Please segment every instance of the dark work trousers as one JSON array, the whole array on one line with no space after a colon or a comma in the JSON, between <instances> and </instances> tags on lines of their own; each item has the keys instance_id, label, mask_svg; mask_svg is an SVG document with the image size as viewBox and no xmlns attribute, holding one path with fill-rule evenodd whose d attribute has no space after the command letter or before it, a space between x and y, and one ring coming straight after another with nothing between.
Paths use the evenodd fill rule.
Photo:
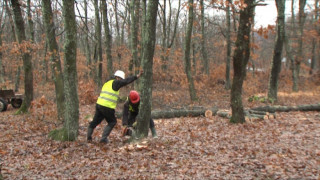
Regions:
<instances>
[{"instance_id":1,"label":"dark work trousers","mask_svg":"<svg viewBox=\"0 0 320 180\"><path fill-rule=\"evenodd\" d=\"M93 119L94 120L90 122L89 127L94 129L95 127L101 123L104 118L107 121L108 125L112 130L115 125L116 125L117 121L115 115L115 110L107 107L102 106L98 104L96 104L96 109L95 114Z\"/></svg>"}]
</instances>

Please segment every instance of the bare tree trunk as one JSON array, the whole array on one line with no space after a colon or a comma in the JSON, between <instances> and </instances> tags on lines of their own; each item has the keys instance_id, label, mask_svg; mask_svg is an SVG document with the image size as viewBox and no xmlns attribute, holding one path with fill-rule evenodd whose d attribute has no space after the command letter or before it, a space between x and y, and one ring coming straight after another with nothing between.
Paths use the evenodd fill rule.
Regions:
<instances>
[{"instance_id":1,"label":"bare tree trunk","mask_svg":"<svg viewBox=\"0 0 320 180\"><path fill-rule=\"evenodd\" d=\"M285 0L276 0L277 12L278 13L277 20L277 31L276 40L274 48L274 52L273 56L272 67L269 81L268 94L268 99L273 100L277 100L278 84L279 78L279 74L281 70L281 63L282 51L284 42L285 30Z\"/></svg>"},{"instance_id":2,"label":"bare tree trunk","mask_svg":"<svg viewBox=\"0 0 320 180\"><path fill-rule=\"evenodd\" d=\"M14 91L17 92L18 92L20 83L21 68L21 66L18 66L17 69L15 80L15 84L14 82L15 86Z\"/></svg>"},{"instance_id":3,"label":"bare tree trunk","mask_svg":"<svg viewBox=\"0 0 320 180\"><path fill-rule=\"evenodd\" d=\"M147 10L147 5L146 0L141 0L142 17L141 26L140 24L141 28L141 40L140 45L141 43L140 48L141 46L140 52L140 56L141 58L144 57L143 52L144 54L144 50L143 48L145 40L144 41L145 36L143 36L147 33L145 32L146 30L146 24L147 20L146 22Z\"/></svg>"},{"instance_id":4,"label":"bare tree trunk","mask_svg":"<svg viewBox=\"0 0 320 180\"><path fill-rule=\"evenodd\" d=\"M91 53L89 41L89 33L90 33L88 25L88 12L87 7L88 9L88 4L87 0L84 0L84 4L85 18L85 29L86 27L85 40L86 56L86 60L88 68L89 66L89 71L91 71L88 73L88 77L90 77L90 72L93 70L91 68L92 63L91 60Z\"/></svg>"},{"instance_id":5,"label":"bare tree trunk","mask_svg":"<svg viewBox=\"0 0 320 180\"><path fill-rule=\"evenodd\" d=\"M99 7L98 0L94 0L95 14L95 38L97 45L97 56L96 63L98 60L98 71L96 80L99 88L102 84L102 41L101 28L101 24L99 12Z\"/></svg>"},{"instance_id":6,"label":"bare tree trunk","mask_svg":"<svg viewBox=\"0 0 320 180\"><path fill-rule=\"evenodd\" d=\"M77 31L74 5L74 1L67 0L63 0L63 14L65 31L66 35L64 47L64 75L65 105L64 124L62 129L54 130L49 133L49 137L55 140L66 141L75 141L78 135L79 125L79 102L77 90L77 86L78 82L77 77L76 58L77 40Z\"/></svg>"},{"instance_id":7,"label":"bare tree trunk","mask_svg":"<svg viewBox=\"0 0 320 180\"><path fill-rule=\"evenodd\" d=\"M14 23L11 13L8 3L8 1L6 0L4 0L5 2L7 16L8 16L11 27L12 33L12 38L14 42L17 42L17 38L15 33L16 31L14 25Z\"/></svg>"},{"instance_id":8,"label":"bare tree trunk","mask_svg":"<svg viewBox=\"0 0 320 180\"><path fill-rule=\"evenodd\" d=\"M44 71L42 75L42 76L43 80L42 78L43 83L48 82L48 63L46 59L48 46L48 42L46 40L45 42L44 53L44 57L42 62L43 70Z\"/></svg>"},{"instance_id":9,"label":"bare tree trunk","mask_svg":"<svg viewBox=\"0 0 320 180\"><path fill-rule=\"evenodd\" d=\"M168 41L167 45L168 43L168 48L171 48L173 44L175 39L176 39L176 34L179 21L179 17L181 9L181 0L179 0L178 4L177 13L175 19L173 32L171 38L170 38L169 34L170 36L170 27L168 30ZM170 5L171 6L171 2ZM171 7L169 8L171 9ZM171 24L170 22L169 24Z\"/></svg>"},{"instance_id":10,"label":"bare tree trunk","mask_svg":"<svg viewBox=\"0 0 320 180\"><path fill-rule=\"evenodd\" d=\"M113 67L112 52L112 37L109 28L109 23L107 11L107 4L106 0L103 0L102 2L101 0L103 12L103 18L105 34L106 38L105 41L107 60L107 73L108 77L112 75L113 71Z\"/></svg>"},{"instance_id":11,"label":"bare tree trunk","mask_svg":"<svg viewBox=\"0 0 320 180\"><path fill-rule=\"evenodd\" d=\"M140 109L138 117L137 132L137 137L140 138L147 137L148 133L151 115L152 99L151 101L152 93L153 60L155 46L156 34L156 26L158 6L159 0L148 1L148 6L147 13L145 19L145 25L144 34L142 34L143 38L143 53L142 60L141 64L144 72L140 80L141 86L140 93L141 91L141 100Z\"/></svg>"},{"instance_id":12,"label":"bare tree trunk","mask_svg":"<svg viewBox=\"0 0 320 180\"><path fill-rule=\"evenodd\" d=\"M309 74L313 74L313 72L315 68L317 60L317 54L318 54L316 50L317 48L317 39L315 38L313 38L312 43L312 57L311 61ZM313 26L316 30L317 28L317 23L319 15L318 16L319 12L319 0L316 0L315 3L315 10L315 14L312 22L313 24Z\"/></svg>"},{"instance_id":13,"label":"bare tree trunk","mask_svg":"<svg viewBox=\"0 0 320 180\"><path fill-rule=\"evenodd\" d=\"M3 66L2 59L3 55L1 49L0 51L0 83L3 83L4 81L4 77L5 75ZM4 8L3 9L1 12L0 19L0 48L2 45L2 34L4 26L2 23L3 18Z\"/></svg>"},{"instance_id":14,"label":"bare tree trunk","mask_svg":"<svg viewBox=\"0 0 320 180\"><path fill-rule=\"evenodd\" d=\"M173 31L171 34L172 28L171 30L172 14L172 2L173 1L169 0L169 14L167 19L166 14L166 1L164 1L164 6L162 12L163 17L162 24L162 35L161 54L161 58L162 64L161 68L163 72L166 72L168 68L169 58L170 50L176 37L176 35L179 19L179 15L181 10L180 5L181 7L181 0L178 1L177 13L176 14L174 24Z\"/></svg>"},{"instance_id":15,"label":"bare tree trunk","mask_svg":"<svg viewBox=\"0 0 320 180\"><path fill-rule=\"evenodd\" d=\"M296 78L297 73L294 71L296 71L294 59L294 53L291 47L291 41L289 35L289 33L290 32L286 32L285 35L285 47L287 56L291 65L290 68L292 72L292 77L293 85L292 89L297 89L297 76ZM292 33L290 33L291 34L293 34L290 36L296 37L297 37L295 22L294 4L295 0L292 0L291 5L291 25Z\"/></svg>"},{"instance_id":16,"label":"bare tree trunk","mask_svg":"<svg viewBox=\"0 0 320 180\"><path fill-rule=\"evenodd\" d=\"M298 53L295 59L295 62L293 68L294 68L294 72L293 78L294 76L293 83L293 91L297 92L299 89L298 83L299 83L300 65L303 59L303 48L302 50L303 44L303 34L304 24L306 16L304 11L305 3L306 5L306 0L299 0L299 17L298 15L299 21L299 26L298 45Z\"/></svg>"},{"instance_id":17,"label":"bare tree trunk","mask_svg":"<svg viewBox=\"0 0 320 180\"><path fill-rule=\"evenodd\" d=\"M116 25L116 41L117 49L120 44L120 28L119 24L118 11L118 1L116 0L114 1L112 1L114 9L114 13Z\"/></svg>"},{"instance_id":18,"label":"bare tree trunk","mask_svg":"<svg viewBox=\"0 0 320 180\"><path fill-rule=\"evenodd\" d=\"M49 52L51 64L51 69L52 71L55 88L56 101L58 116L59 119L62 120L64 116L65 105L64 88L64 84L62 70L61 63L59 55L59 50L58 45L56 40L55 27L53 19L53 14L51 4L51 0L42 0L42 5L43 19L46 35L46 41L49 48Z\"/></svg>"},{"instance_id":19,"label":"bare tree trunk","mask_svg":"<svg viewBox=\"0 0 320 180\"><path fill-rule=\"evenodd\" d=\"M7 13L9 20L12 32L12 34L11 32L13 42L17 42L17 36L16 29L14 24L14 20L13 20L11 11L9 7L8 1L6 0L5 1L6 13ZM20 84L20 76L21 66L19 65L18 66L16 70L16 76L13 78L15 78L14 83L15 81L15 91L17 92L19 88ZM10 78L10 79L14 79L12 78L14 77ZM20 59L16 60L19 61L19 60ZM16 63L18 62L13 62ZM17 64L21 64L19 63Z\"/></svg>"},{"instance_id":20,"label":"bare tree trunk","mask_svg":"<svg viewBox=\"0 0 320 180\"><path fill-rule=\"evenodd\" d=\"M124 15L122 24L121 29L121 35L120 40L122 42L120 42L122 46L124 44L125 34L126 26L124 25L128 24L128 29L130 29L130 5L129 0L126 0L125 13Z\"/></svg>"},{"instance_id":21,"label":"bare tree trunk","mask_svg":"<svg viewBox=\"0 0 320 180\"><path fill-rule=\"evenodd\" d=\"M30 36L29 40L30 39L33 43L35 39L34 38L34 24L32 19L31 8L30 0L27 0L27 12L28 20L28 24Z\"/></svg>"},{"instance_id":22,"label":"bare tree trunk","mask_svg":"<svg viewBox=\"0 0 320 180\"><path fill-rule=\"evenodd\" d=\"M188 13L188 22L186 35L185 40L185 47L184 58L184 62L185 72L187 76L189 88L190 97L191 101L195 101L197 99L196 95L196 91L194 85L191 69L190 51L191 47L191 38L193 26L193 0L189 0L188 3L189 12Z\"/></svg>"},{"instance_id":23,"label":"bare tree trunk","mask_svg":"<svg viewBox=\"0 0 320 180\"><path fill-rule=\"evenodd\" d=\"M131 45L132 61L134 74L137 74L139 70L140 65L140 61L138 55L138 33L139 25L138 21L139 15L139 11L140 5L139 0L131 0L131 5L130 3L131 9L131 30L130 39ZM135 87L138 88L138 81L135 81L134 84Z\"/></svg>"},{"instance_id":24,"label":"bare tree trunk","mask_svg":"<svg viewBox=\"0 0 320 180\"><path fill-rule=\"evenodd\" d=\"M233 64L234 70L234 74L232 86L231 91L231 99L232 117L229 122L236 123L245 123L245 116L243 107L242 102L242 88L244 79L246 72L246 66L248 62L250 55L250 38L252 19L253 19L254 5L255 0L244 0L244 4L246 4L245 8L240 10L240 20L237 38L236 43L236 48L234 52Z\"/></svg>"},{"instance_id":25,"label":"bare tree trunk","mask_svg":"<svg viewBox=\"0 0 320 180\"><path fill-rule=\"evenodd\" d=\"M33 99L33 73L31 59L32 59L31 55L28 51L22 53L23 64L24 72L24 82L25 98L19 110L19 112L23 113L28 112L28 110L30 106ZM21 6L17 0L11 0L12 5L13 9L14 17L15 24L17 37L19 44L25 43L26 39L24 23L21 11Z\"/></svg>"},{"instance_id":26,"label":"bare tree trunk","mask_svg":"<svg viewBox=\"0 0 320 180\"><path fill-rule=\"evenodd\" d=\"M226 78L225 89L229 90L231 88L230 75L230 70L231 52L231 22L230 11L230 7L232 4L232 0L228 0L227 3L226 16L227 30L226 34L227 48L226 68Z\"/></svg>"},{"instance_id":27,"label":"bare tree trunk","mask_svg":"<svg viewBox=\"0 0 320 180\"><path fill-rule=\"evenodd\" d=\"M200 0L201 12L201 32L202 36L201 37L201 50L203 65L203 67L205 74L209 75L209 63L207 55L206 40L207 40L206 36L205 25L205 20L204 5L203 1L205 0Z\"/></svg>"},{"instance_id":28,"label":"bare tree trunk","mask_svg":"<svg viewBox=\"0 0 320 180\"><path fill-rule=\"evenodd\" d=\"M167 39L167 24L166 17L167 19L166 10L166 4L167 4L166 0L163 0L162 17L162 34L161 51L161 59L162 63L161 67L163 72L166 72L167 68L167 61L166 55L167 57L167 43L166 45ZM169 18L171 18L170 16Z\"/></svg>"}]
</instances>

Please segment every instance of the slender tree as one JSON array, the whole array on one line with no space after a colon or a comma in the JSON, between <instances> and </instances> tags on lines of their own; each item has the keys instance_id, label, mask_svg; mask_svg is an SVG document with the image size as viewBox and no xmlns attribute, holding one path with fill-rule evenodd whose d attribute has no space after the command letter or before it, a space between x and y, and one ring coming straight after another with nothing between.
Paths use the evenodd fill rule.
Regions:
<instances>
[{"instance_id":1,"label":"slender tree","mask_svg":"<svg viewBox=\"0 0 320 180\"><path fill-rule=\"evenodd\" d=\"M28 23L30 38L29 38L33 43L35 39L34 38L34 25L32 17L31 8L31 0L27 0L27 9Z\"/></svg>"},{"instance_id":2,"label":"slender tree","mask_svg":"<svg viewBox=\"0 0 320 180\"><path fill-rule=\"evenodd\" d=\"M177 12L175 17L173 31L171 36L171 20L172 22L171 17L171 15L168 17L170 17L169 19L169 23L168 23L169 25L167 29L168 30L167 37L168 37L167 40L167 44L168 46L166 47L170 49L173 45L174 41L176 38L177 28L178 30L179 19L181 8L181 0L179 0L178 3ZM170 10L170 14L172 14L171 12L172 10L172 1L169 0Z\"/></svg>"},{"instance_id":3,"label":"slender tree","mask_svg":"<svg viewBox=\"0 0 320 180\"><path fill-rule=\"evenodd\" d=\"M12 38L14 42L17 42L16 33L15 35L16 29L15 31L14 23L11 12L9 7L8 0L4 0L5 4L7 17L9 18L10 26L11 26Z\"/></svg>"},{"instance_id":4,"label":"slender tree","mask_svg":"<svg viewBox=\"0 0 320 180\"><path fill-rule=\"evenodd\" d=\"M85 36L85 44L86 54L86 58L87 66L90 67L90 72L91 70L91 53L89 41L89 37L90 31L88 25L88 1L86 0L84 0L84 5L85 21L85 27L86 31Z\"/></svg>"},{"instance_id":5,"label":"slender tree","mask_svg":"<svg viewBox=\"0 0 320 180\"><path fill-rule=\"evenodd\" d=\"M204 72L208 75L209 75L209 63L207 55L206 40L208 39L206 38L205 23L204 2L204 0L200 0L201 16L201 35L202 33L201 40L201 53L202 57L203 65Z\"/></svg>"},{"instance_id":6,"label":"slender tree","mask_svg":"<svg viewBox=\"0 0 320 180\"><path fill-rule=\"evenodd\" d=\"M101 0L103 12L103 18L105 34L105 44L107 59L107 75L110 76L111 76L113 72L113 68L112 51L112 36L110 32L109 25L107 6L107 4L106 0L103 0L102 2Z\"/></svg>"},{"instance_id":7,"label":"slender tree","mask_svg":"<svg viewBox=\"0 0 320 180\"><path fill-rule=\"evenodd\" d=\"M98 63L98 72L96 75L96 80L99 88L101 86L102 82L102 46L102 41L101 26L99 6L98 0L94 0L95 14L95 38L97 47L96 52L96 57L95 62Z\"/></svg>"},{"instance_id":8,"label":"slender tree","mask_svg":"<svg viewBox=\"0 0 320 180\"><path fill-rule=\"evenodd\" d=\"M315 36L312 40L312 57L310 65L310 69L309 74L313 74L313 70L314 71L317 59L317 54L318 54L316 50L318 42L317 44L317 39ZM314 6L315 7L314 14L312 22L314 28L317 29L318 23L317 24L319 17L319 0L316 0Z\"/></svg>"},{"instance_id":9,"label":"slender tree","mask_svg":"<svg viewBox=\"0 0 320 180\"><path fill-rule=\"evenodd\" d=\"M290 68L292 72L293 88L293 90L295 86L294 84L296 81L296 77L297 73L294 71L296 71L294 59L294 52L292 48L291 47L291 38L289 37L297 37L296 26L295 21L294 4L295 0L292 0L291 5L291 24L290 22L291 28L292 29L289 33L289 31L286 31L285 36L285 46L286 54L291 66L290 67Z\"/></svg>"},{"instance_id":10,"label":"slender tree","mask_svg":"<svg viewBox=\"0 0 320 180\"><path fill-rule=\"evenodd\" d=\"M24 72L24 84L25 98L20 108L18 113L23 113L28 112L28 110L30 106L33 99L33 72L32 63L31 61L32 57L28 50L23 52L22 51L22 56ZM18 41L19 45L20 44L26 43L26 38L24 22L22 15L21 8L21 6L18 0L11 0L11 2L13 10L16 34Z\"/></svg>"},{"instance_id":11,"label":"slender tree","mask_svg":"<svg viewBox=\"0 0 320 180\"><path fill-rule=\"evenodd\" d=\"M59 53L58 45L56 40L55 27L53 18L53 14L51 4L51 0L42 0L42 4L43 20L45 29L46 37L46 44L48 44L49 54L51 63L51 70L53 74L53 78L55 86L56 102L58 114L58 119L63 119L64 115L65 103L64 105L65 100L64 95L64 84L62 71Z\"/></svg>"},{"instance_id":12,"label":"slender tree","mask_svg":"<svg viewBox=\"0 0 320 180\"><path fill-rule=\"evenodd\" d=\"M139 70L140 64L140 59L138 55L138 50L139 52L138 46L137 46L139 42L138 38L139 22L138 24L139 18L140 1L138 0L131 0L130 6L131 12L130 10L131 16L131 27L130 25L131 30L130 37L131 51L132 55L131 70L133 69L134 73L137 74ZM134 82L134 86L137 87L138 85L139 80Z\"/></svg>"},{"instance_id":13,"label":"slender tree","mask_svg":"<svg viewBox=\"0 0 320 180\"><path fill-rule=\"evenodd\" d=\"M63 15L65 32L64 55L64 80L65 104L64 123L63 128L51 131L49 137L55 140L66 141L75 141L78 135L79 125L79 101L77 89L78 82L77 77L76 54L77 46L77 31L74 5L74 1L68 0L63 0Z\"/></svg>"},{"instance_id":14,"label":"slender tree","mask_svg":"<svg viewBox=\"0 0 320 180\"><path fill-rule=\"evenodd\" d=\"M295 56L295 61L293 65L294 70L293 73L293 91L297 92L299 89L298 83L299 83L300 66L302 61L303 61L303 34L304 26L306 15L304 9L306 4L306 0L299 0L299 8L298 21L299 25L298 30L299 34L298 35L298 52L296 58Z\"/></svg>"},{"instance_id":15,"label":"slender tree","mask_svg":"<svg viewBox=\"0 0 320 180\"><path fill-rule=\"evenodd\" d=\"M194 85L191 69L190 51L192 30L193 28L193 0L188 0L188 6L189 10L188 15L188 22L186 35L185 40L185 45L184 58L184 62L185 72L187 76L189 88L190 97L192 101L195 101L197 99L196 95L196 91Z\"/></svg>"},{"instance_id":16,"label":"slender tree","mask_svg":"<svg viewBox=\"0 0 320 180\"><path fill-rule=\"evenodd\" d=\"M161 55L161 59L162 63L161 67L164 72L168 69L169 57L169 53L172 46L176 37L177 30L179 21L179 17L181 9L181 0L178 1L177 10L174 21L172 22L173 17L172 8L172 4L174 0L169 0L168 5L169 3L169 14L167 19L166 15L167 17L166 6L166 1L164 1L164 6L162 9L162 30ZM173 28L170 26L174 25Z\"/></svg>"},{"instance_id":17,"label":"slender tree","mask_svg":"<svg viewBox=\"0 0 320 180\"><path fill-rule=\"evenodd\" d=\"M113 5L114 11L115 21L116 25L115 23L116 29L116 45L119 46L120 44L120 28L119 24L118 9L118 2L117 0L115 1L111 1Z\"/></svg>"},{"instance_id":18,"label":"slender tree","mask_svg":"<svg viewBox=\"0 0 320 180\"><path fill-rule=\"evenodd\" d=\"M225 89L229 90L231 88L230 77L230 71L231 53L231 22L230 11L230 7L232 3L232 0L227 0L226 7L226 21L227 29L226 33L227 49L226 66L226 78Z\"/></svg>"},{"instance_id":19,"label":"slender tree","mask_svg":"<svg viewBox=\"0 0 320 180\"><path fill-rule=\"evenodd\" d=\"M140 93L141 97L140 112L138 116L137 133L137 137L140 138L146 137L148 134L149 126L151 115L151 111L152 103L151 99L152 95L152 89L153 59L155 46L156 34L156 26L158 6L159 0L153 0L148 3L147 13L145 18L145 30L143 35L142 33L143 39L143 53L142 60L141 64L144 71L144 73L140 79L141 87Z\"/></svg>"},{"instance_id":20,"label":"slender tree","mask_svg":"<svg viewBox=\"0 0 320 180\"><path fill-rule=\"evenodd\" d=\"M274 48L273 59L271 67L271 71L269 80L268 95L268 99L273 100L277 100L278 84L279 78L279 74L281 70L281 65L282 51L284 42L285 32L285 0L276 0L277 14L278 12L277 19L277 29L276 40Z\"/></svg>"},{"instance_id":21,"label":"slender tree","mask_svg":"<svg viewBox=\"0 0 320 180\"><path fill-rule=\"evenodd\" d=\"M250 38L252 19L255 6L254 7L255 0L244 0L243 8L240 9L240 19L238 31L233 60L234 73L232 86L231 91L231 100L232 116L230 122L235 123L241 123L245 122L244 111L242 101L242 88L244 79L246 72L246 66L248 62L250 55Z\"/></svg>"},{"instance_id":22,"label":"slender tree","mask_svg":"<svg viewBox=\"0 0 320 180\"><path fill-rule=\"evenodd\" d=\"M165 72L167 69L167 57L166 59L167 53L166 55L167 51L167 43L166 45L167 39L167 18L166 9L167 1L165 0L163 0L163 7L161 8L162 10L162 34L161 51L162 51L161 54L162 65L161 66L163 71ZM171 18L170 16L169 18Z\"/></svg>"},{"instance_id":23,"label":"slender tree","mask_svg":"<svg viewBox=\"0 0 320 180\"><path fill-rule=\"evenodd\" d=\"M2 7L0 18L0 48L2 45L2 34L4 26L4 24L2 23L4 11L4 7L3 4L1 4L3 8ZM4 81L4 75L5 75L3 67L2 58L3 57L2 50L0 50L0 83L3 83Z\"/></svg>"}]
</instances>

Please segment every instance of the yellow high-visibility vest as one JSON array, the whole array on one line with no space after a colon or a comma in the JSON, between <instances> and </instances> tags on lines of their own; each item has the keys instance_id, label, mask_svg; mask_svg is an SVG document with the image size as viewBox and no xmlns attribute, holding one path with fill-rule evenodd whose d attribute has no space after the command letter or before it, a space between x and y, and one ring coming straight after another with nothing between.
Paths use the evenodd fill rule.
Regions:
<instances>
[{"instance_id":1,"label":"yellow high-visibility vest","mask_svg":"<svg viewBox=\"0 0 320 180\"><path fill-rule=\"evenodd\" d=\"M112 88L112 85L114 80L110 80L104 84L101 91L99 98L98 96L97 104L113 109L115 109L117 105L117 103L119 96L119 89L118 91L114 91Z\"/></svg>"}]
</instances>

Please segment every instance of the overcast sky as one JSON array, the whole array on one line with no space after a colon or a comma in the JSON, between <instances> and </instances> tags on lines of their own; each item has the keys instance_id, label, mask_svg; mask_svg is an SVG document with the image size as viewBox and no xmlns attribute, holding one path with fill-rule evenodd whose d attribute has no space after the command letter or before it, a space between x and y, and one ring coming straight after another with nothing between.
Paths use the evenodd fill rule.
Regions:
<instances>
[{"instance_id":1,"label":"overcast sky","mask_svg":"<svg viewBox=\"0 0 320 180\"><path fill-rule=\"evenodd\" d=\"M277 11L275 3L275 0L266 0L265 3L269 5L265 6L260 6L256 7L256 11L255 20L256 24L255 27L259 27L261 26L266 27L268 24L275 25L275 23L277 15ZM287 0L285 6L285 14L286 18L290 16L291 16L291 0ZM307 4L305 8L306 11L310 11L310 5L313 10L314 8L314 0L307 0ZM298 13L298 9L299 5L297 0L295 0L295 4L294 5L296 14Z\"/></svg>"}]
</instances>

